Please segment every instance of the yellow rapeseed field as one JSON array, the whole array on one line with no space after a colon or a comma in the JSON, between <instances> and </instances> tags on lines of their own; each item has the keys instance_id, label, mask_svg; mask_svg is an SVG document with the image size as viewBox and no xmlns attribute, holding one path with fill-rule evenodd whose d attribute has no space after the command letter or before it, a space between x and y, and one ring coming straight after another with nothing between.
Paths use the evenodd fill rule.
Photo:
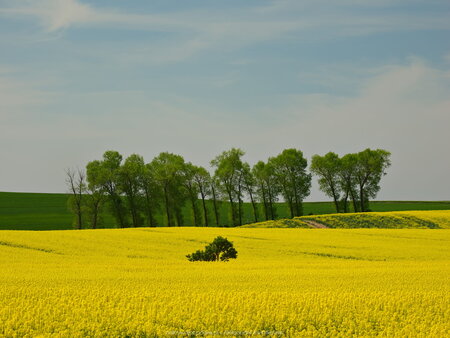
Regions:
<instances>
[{"instance_id":1,"label":"yellow rapeseed field","mask_svg":"<svg viewBox=\"0 0 450 338\"><path fill-rule=\"evenodd\" d=\"M141 228L125 229L38 232L24 231L0 231L0 336L11 337L107 337L186 336L205 335L228 336L259 335L324 337L328 336L445 337L450 335L450 230L412 229L395 230L381 229L286 229L216 228ZM233 241L238 252L238 259L227 262L188 262L185 255L203 247L219 234Z\"/></svg>"}]
</instances>

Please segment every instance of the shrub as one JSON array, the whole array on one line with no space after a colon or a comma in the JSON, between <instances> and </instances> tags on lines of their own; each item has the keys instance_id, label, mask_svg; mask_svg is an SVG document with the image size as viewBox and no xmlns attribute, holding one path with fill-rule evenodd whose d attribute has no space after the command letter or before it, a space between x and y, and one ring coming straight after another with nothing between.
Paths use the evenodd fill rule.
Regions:
<instances>
[{"instance_id":1,"label":"shrub","mask_svg":"<svg viewBox=\"0 0 450 338\"><path fill-rule=\"evenodd\" d=\"M229 241L225 238L219 236L214 239L214 241L206 246L204 250L198 250L195 252L186 256L189 261L227 261L232 258L237 258L237 250L233 247L233 243Z\"/></svg>"}]
</instances>

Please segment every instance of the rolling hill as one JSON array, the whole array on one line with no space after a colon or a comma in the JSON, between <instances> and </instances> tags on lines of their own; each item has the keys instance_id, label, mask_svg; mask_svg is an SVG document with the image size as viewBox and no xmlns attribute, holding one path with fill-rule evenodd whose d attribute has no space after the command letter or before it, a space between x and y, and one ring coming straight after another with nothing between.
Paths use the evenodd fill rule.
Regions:
<instances>
[{"instance_id":1,"label":"rolling hill","mask_svg":"<svg viewBox=\"0 0 450 338\"><path fill-rule=\"evenodd\" d=\"M412 228L445 229L450 229L450 210L430 210L428 211L405 211L360 213L338 214L311 215L307 216L297 217L293 219L285 219L261 222L250 224L242 226L248 228L380 228L389 229Z\"/></svg>"}]
</instances>

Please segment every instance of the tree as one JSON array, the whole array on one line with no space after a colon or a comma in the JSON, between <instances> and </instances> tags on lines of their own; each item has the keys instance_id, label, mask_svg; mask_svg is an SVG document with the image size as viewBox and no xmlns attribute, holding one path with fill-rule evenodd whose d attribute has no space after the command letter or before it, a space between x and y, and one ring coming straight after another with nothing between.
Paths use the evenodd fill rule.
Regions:
<instances>
[{"instance_id":1,"label":"tree","mask_svg":"<svg viewBox=\"0 0 450 338\"><path fill-rule=\"evenodd\" d=\"M165 209L167 220L167 226L173 226L174 222L173 218L176 217L178 225L182 225L181 207L185 201L185 192L181 190L183 176L182 171L185 163L182 156L166 152L161 153L151 162L154 169L154 177L161 187L163 192Z\"/></svg>"},{"instance_id":2,"label":"tree","mask_svg":"<svg viewBox=\"0 0 450 338\"><path fill-rule=\"evenodd\" d=\"M206 246L204 250L198 250L195 252L186 256L189 261L226 261L237 258L237 252L232 243L225 238L219 236L214 239L214 241Z\"/></svg>"},{"instance_id":3,"label":"tree","mask_svg":"<svg viewBox=\"0 0 450 338\"><path fill-rule=\"evenodd\" d=\"M265 217L265 221L269 219L268 198L267 199L268 193L268 189L266 185L265 176L265 164L263 161L259 161L253 166L252 171L254 177L256 182L256 195L261 203L262 203Z\"/></svg>"},{"instance_id":4,"label":"tree","mask_svg":"<svg viewBox=\"0 0 450 338\"><path fill-rule=\"evenodd\" d=\"M88 188L86 192L87 192L86 199L86 203L85 207L89 223L92 229L96 229L102 221L102 217L101 216L104 203L105 199L105 195L101 191L95 190Z\"/></svg>"},{"instance_id":5,"label":"tree","mask_svg":"<svg viewBox=\"0 0 450 338\"><path fill-rule=\"evenodd\" d=\"M144 198L144 209L146 210L147 218L148 225L152 227L156 226L156 222L155 215L156 211L159 210L160 204L160 198L162 194L160 185L158 183L155 177L155 171L154 167L152 163L149 163L144 166L142 175L140 183L141 183L141 188L143 192Z\"/></svg>"},{"instance_id":6,"label":"tree","mask_svg":"<svg viewBox=\"0 0 450 338\"><path fill-rule=\"evenodd\" d=\"M276 218L276 206L275 204L278 199L279 191L280 189L275 176L275 172L272 163L265 163L262 161L258 161L252 169L252 172L256 182L256 194L259 200L263 205L265 217L266 220Z\"/></svg>"},{"instance_id":7,"label":"tree","mask_svg":"<svg viewBox=\"0 0 450 338\"><path fill-rule=\"evenodd\" d=\"M254 198L256 187L256 180L252 172L248 163L243 163L242 171L242 175L244 187L250 199L250 201L252 205L254 220L254 222L258 222L258 215L257 206Z\"/></svg>"},{"instance_id":8,"label":"tree","mask_svg":"<svg viewBox=\"0 0 450 338\"><path fill-rule=\"evenodd\" d=\"M195 176L198 168L191 163L185 163L182 169L183 180L184 186L188 194L192 209L193 215L193 226L200 226L200 217L198 208L197 203L198 202L199 188Z\"/></svg>"},{"instance_id":9,"label":"tree","mask_svg":"<svg viewBox=\"0 0 450 338\"><path fill-rule=\"evenodd\" d=\"M370 198L375 198L380 188L379 184L382 178L386 173L386 169L391 165L390 158L390 152L380 149L372 150L368 148L362 151L357 154L357 163L355 172L355 176L358 183L360 207L361 211L368 211L368 203Z\"/></svg>"},{"instance_id":10,"label":"tree","mask_svg":"<svg viewBox=\"0 0 450 338\"><path fill-rule=\"evenodd\" d=\"M282 153L275 157L269 159L269 163L273 166L276 178L281 188L282 194L290 209L291 217L300 216L303 214L303 199L309 195L311 186L311 174L306 172L307 160L303 157L303 153L299 150L293 149L285 149Z\"/></svg>"},{"instance_id":11,"label":"tree","mask_svg":"<svg viewBox=\"0 0 450 338\"><path fill-rule=\"evenodd\" d=\"M219 205L220 207L221 202L219 199L219 190L220 184L217 178L216 177L212 177L210 183L211 193L213 204L215 220L216 226L219 226L220 218Z\"/></svg>"},{"instance_id":12,"label":"tree","mask_svg":"<svg viewBox=\"0 0 450 338\"><path fill-rule=\"evenodd\" d=\"M233 226L242 225L242 220L241 207L237 216L236 205L235 207L236 200L241 204L241 193L240 189L242 184L241 177L241 172L243 164L241 158L245 153L240 149L233 148L230 150L224 152L211 161L211 165L216 168L215 171L215 177L220 184L221 189L227 196L230 203L232 220Z\"/></svg>"},{"instance_id":13,"label":"tree","mask_svg":"<svg viewBox=\"0 0 450 338\"><path fill-rule=\"evenodd\" d=\"M201 167L196 167L194 175L194 181L195 181L202 200L203 213L204 217L204 226L208 226L209 222L208 211L206 205L206 198L211 195L212 191L211 190L211 176L205 168ZM216 217L216 225L218 225L218 217ZM216 202L214 199L213 204L214 202L214 206Z\"/></svg>"},{"instance_id":14,"label":"tree","mask_svg":"<svg viewBox=\"0 0 450 338\"><path fill-rule=\"evenodd\" d=\"M348 198L352 199L353 209L356 213L359 209L359 205L357 189L356 172L356 168L358 161L357 154L347 154L340 159L340 165L338 183L341 190L343 194L341 202L343 209L345 213L349 211L348 202Z\"/></svg>"},{"instance_id":15,"label":"tree","mask_svg":"<svg viewBox=\"0 0 450 338\"><path fill-rule=\"evenodd\" d=\"M82 229L83 223L83 209L84 195L86 187L85 178L85 173L81 170L76 171L71 169L66 169L66 182L68 186L71 195L69 199L69 206L72 211L76 217L76 221L75 221L77 229Z\"/></svg>"},{"instance_id":16,"label":"tree","mask_svg":"<svg viewBox=\"0 0 450 338\"><path fill-rule=\"evenodd\" d=\"M126 211L123 204L119 183L119 173L123 156L116 151L106 151L103 155L103 161L92 161L98 163L92 164L89 162L87 166L87 180L92 188L99 189L105 192L108 196L113 213L119 226L123 228L126 224ZM89 166L92 166L92 170L89 170Z\"/></svg>"},{"instance_id":17,"label":"tree","mask_svg":"<svg viewBox=\"0 0 450 338\"><path fill-rule=\"evenodd\" d=\"M339 184L339 176L341 169L341 162L338 155L332 152L330 152L323 156L315 155L312 158L310 169L313 173L319 177L318 181L320 189L324 192L327 196L332 197L335 205L336 211L338 214L340 211L339 202L341 190L341 186Z\"/></svg>"},{"instance_id":18,"label":"tree","mask_svg":"<svg viewBox=\"0 0 450 338\"><path fill-rule=\"evenodd\" d=\"M142 221L140 214L140 204L142 183L145 167L144 159L140 155L132 154L127 158L119 169L118 174L118 181L120 189L124 192L128 203L128 207L132 218L132 223L135 228L141 225Z\"/></svg>"},{"instance_id":19,"label":"tree","mask_svg":"<svg viewBox=\"0 0 450 338\"><path fill-rule=\"evenodd\" d=\"M86 208L89 220L92 228L95 229L100 222L100 217L101 213L105 200L105 194L104 187L92 181L88 181L93 177L97 177L101 174L98 172L102 170L102 165L100 161L90 161L86 167L86 171L88 180L87 191L87 199Z\"/></svg>"}]
</instances>

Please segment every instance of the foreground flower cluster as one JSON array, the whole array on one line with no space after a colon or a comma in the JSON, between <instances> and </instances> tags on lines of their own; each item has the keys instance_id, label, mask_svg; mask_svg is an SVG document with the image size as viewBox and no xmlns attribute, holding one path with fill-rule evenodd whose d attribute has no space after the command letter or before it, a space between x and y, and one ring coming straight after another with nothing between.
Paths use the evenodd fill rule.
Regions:
<instances>
[{"instance_id":1,"label":"foreground flower cluster","mask_svg":"<svg viewBox=\"0 0 450 338\"><path fill-rule=\"evenodd\" d=\"M450 335L450 287L447 279L450 274L450 230L386 230L374 229L350 230L178 228L143 228L119 230L30 232L0 231L0 336L102 337L107 336L241 336L245 335L296 336L430 336L441 337ZM239 259L228 262L188 262L185 254L201 248L219 234L231 240L239 251Z\"/></svg>"}]
</instances>

